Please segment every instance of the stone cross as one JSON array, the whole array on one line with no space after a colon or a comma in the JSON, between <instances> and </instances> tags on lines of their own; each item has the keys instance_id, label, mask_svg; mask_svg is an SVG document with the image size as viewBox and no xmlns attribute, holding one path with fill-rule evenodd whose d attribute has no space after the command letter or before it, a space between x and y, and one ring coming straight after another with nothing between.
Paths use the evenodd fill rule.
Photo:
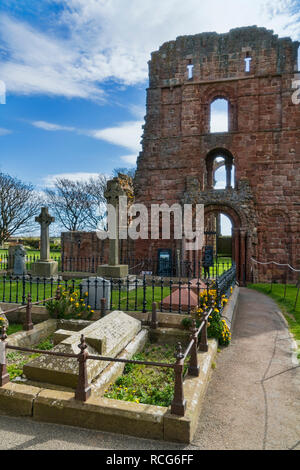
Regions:
<instances>
[{"instance_id":1,"label":"stone cross","mask_svg":"<svg viewBox=\"0 0 300 470\"><path fill-rule=\"evenodd\" d=\"M119 266L119 204L119 197L127 195L124 190L121 186L117 177L112 180L108 181L106 190L104 194L108 204L112 205L116 209L113 216L116 220L112 221L115 228L115 239L110 238L109 245L109 266Z\"/></svg>"},{"instance_id":2,"label":"stone cross","mask_svg":"<svg viewBox=\"0 0 300 470\"><path fill-rule=\"evenodd\" d=\"M35 218L35 221L39 223L41 227L40 250L40 258L42 261L46 261L50 260L50 249L49 228L50 224L54 222L55 218L51 216L50 215L47 207L43 207L39 216Z\"/></svg>"}]
</instances>

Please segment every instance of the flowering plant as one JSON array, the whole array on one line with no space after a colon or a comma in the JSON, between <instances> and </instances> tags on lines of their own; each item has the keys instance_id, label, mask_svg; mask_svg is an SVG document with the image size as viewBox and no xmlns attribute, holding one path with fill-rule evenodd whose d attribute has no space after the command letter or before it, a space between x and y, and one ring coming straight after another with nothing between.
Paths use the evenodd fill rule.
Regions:
<instances>
[{"instance_id":1,"label":"flowering plant","mask_svg":"<svg viewBox=\"0 0 300 470\"><path fill-rule=\"evenodd\" d=\"M217 293L216 289L212 288L212 289L202 292L199 297L199 305L192 313L196 320L197 326L198 328L200 326L202 319L204 315L209 309L213 309L211 314L208 320L208 327L207 332L209 338L216 338L221 346L228 346L231 341L231 333L225 319L222 319L220 311L218 307L217 298ZM229 299L223 294L220 302L223 309L228 302ZM190 327L192 320L188 319L184 319L182 323L184 327ZM231 288L231 294L234 290Z\"/></svg>"},{"instance_id":2,"label":"flowering plant","mask_svg":"<svg viewBox=\"0 0 300 470\"><path fill-rule=\"evenodd\" d=\"M84 293L81 299L80 292L72 289L62 291L60 298L46 303L46 307L51 317L55 318L64 319L90 319L94 313L90 305L87 305L88 292Z\"/></svg>"}]
</instances>

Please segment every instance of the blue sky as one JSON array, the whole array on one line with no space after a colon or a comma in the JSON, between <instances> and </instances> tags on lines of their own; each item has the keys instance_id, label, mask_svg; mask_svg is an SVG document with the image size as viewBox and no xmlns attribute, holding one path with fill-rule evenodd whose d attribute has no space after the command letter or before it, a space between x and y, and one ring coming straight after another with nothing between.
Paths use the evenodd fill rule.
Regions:
<instances>
[{"instance_id":1,"label":"blue sky","mask_svg":"<svg viewBox=\"0 0 300 470\"><path fill-rule=\"evenodd\" d=\"M2 0L0 6L0 80L5 82L7 89L6 105L0 105L0 170L12 174L41 188L51 184L56 175L66 175L73 178L84 178L97 173L109 174L115 167L134 166L139 150L145 106L148 66L151 51L156 50L164 42L183 34L193 34L205 31L225 32L234 27L257 24L272 29L281 36L290 36L294 39L299 39L299 1L277 0L252 0L249 8L249 0L188 0L184 2L177 0L87 0Z\"/></svg>"}]
</instances>

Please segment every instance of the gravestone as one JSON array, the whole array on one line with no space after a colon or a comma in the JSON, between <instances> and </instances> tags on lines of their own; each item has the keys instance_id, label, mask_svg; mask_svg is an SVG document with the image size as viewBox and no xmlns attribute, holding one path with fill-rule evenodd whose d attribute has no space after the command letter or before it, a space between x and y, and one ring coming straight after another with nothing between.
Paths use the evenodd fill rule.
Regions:
<instances>
[{"instance_id":1,"label":"gravestone","mask_svg":"<svg viewBox=\"0 0 300 470\"><path fill-rule=\"evenodd\" d=\"M55 261L50 259L50 248L49 227L56 219L50 215L46 206L41 209L41 214L34 220L39 223L41 227L40 246L40 259L32 265L32 274L36 276L48 278L52 277L57 275L58 269L58 263Z\"/></svg>"},{"instance_id":2,"label":"gravestone","mask_svg":"<svg viewBox=\"0 0 300 470\"><path fill-rule=\"evenodd\" d=\"M13 274L16 276L21 276L26 274L26 251L23 245L19 245L15 247L14 256L14 265Z\"/></svg>"},{"instance_id":3,"label":"gravestone","mask_svg":"<svg viewBox=\"0 0 300 470\"><path fill-rule=\"evenodd\" d=\"M52 351L69 354L78 354L80 351L78 346L80 342L80 338L83 333L86 339L88 354L109 357L116 357L132 340L141 330L141 322L120 311L115 311L78 332L73 332L61 330L57 332L63 340L61 343L54 347ZM77 358L68 358L42 355L25 365L23 371L27 378L34 381L74 388L77 386L79 369ZM98 376L111 362L87 360L87 372L89 383Z\"/></svg>"},{"instance_id":4,"label":"gravestone","mask_svg":"<svg viewBox=\"0 0 300 470\"><path fill-rule=\"evenodd\" d=\"M104 298L106 299L106 309L109 310L111 306L111 282L103 278L99 277L91 277L83 280L81 285L83 293L88 292L88 302L91 307L96 310L101 310L101 299Z\"/></svg>"}]
</instances>

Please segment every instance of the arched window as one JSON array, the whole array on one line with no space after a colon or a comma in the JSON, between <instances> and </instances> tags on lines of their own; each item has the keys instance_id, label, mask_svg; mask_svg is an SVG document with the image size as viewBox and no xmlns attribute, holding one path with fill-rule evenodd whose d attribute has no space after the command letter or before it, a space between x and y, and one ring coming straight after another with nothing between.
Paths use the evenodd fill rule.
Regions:
<instances>
[{"instance_id":1,"label":"arched window","mask_svg":"<svg viewBox=\"0 0 300 470\"><path fill-rule=\"evenodd\" d=\"M211 104L210 111L210 133L224 132L228 132L229 128L229 105L227 99L219 98L214 100Z\"/></svg>"},{"instance_id":2,"label":"arched window","mask_svg":"<svg viewBox=\"0 0 300 470\"><path fill-rule=\"evenodd\" d=\"M220 151L215 151L207 156L207 181L208 189L217 189L215 190L234 188L235 186L235 173L234 160L232 156L229 152L224 151L223 152L221 148Z\"/></svg>"}]
</instances>

